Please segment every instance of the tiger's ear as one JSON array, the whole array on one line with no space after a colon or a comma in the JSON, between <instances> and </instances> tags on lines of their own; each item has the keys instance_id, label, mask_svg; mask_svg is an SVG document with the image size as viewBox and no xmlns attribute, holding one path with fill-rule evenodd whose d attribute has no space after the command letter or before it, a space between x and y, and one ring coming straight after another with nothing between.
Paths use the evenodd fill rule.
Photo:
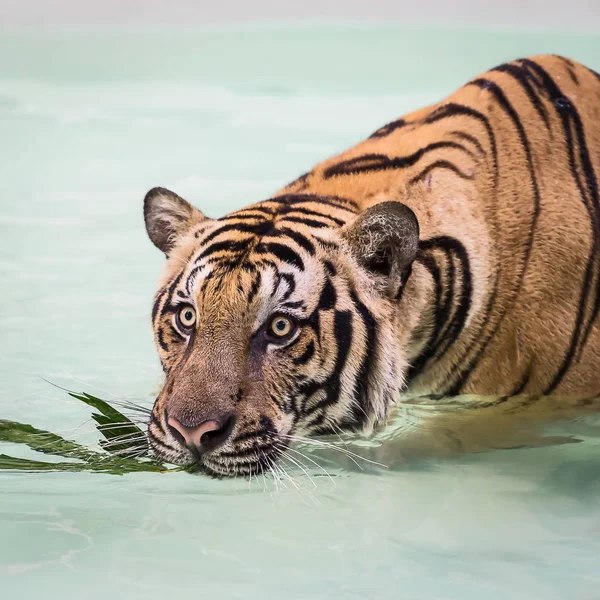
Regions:
<instances>
[{"instance_id":1,"label":"tiger's ear","mask_svg":"<svg viewBox=\"0 0 600 600\"><path fill-rule=\"evenodd\" d=\"M147 233L153 244L167 255L174 245L178 238L185 234L192 227L207 218L198 210L178 195L164 188L157 187L150 190L146 195L144 201L144 216Z\"/></svg>"},{"instance_id":2,"label":"tiger's ear","mask_svg":"<svg viewBox=\"0 0 600 600\"><path fill-rule=\"evenodd\" d=\"M393 298L398 298L411 271L412 264L417 254L419 239L419 225L415 214L409 207L399 202L388 202L378 203L363 212L344 231L345 238L355 259L366 269L376 275L386 278L388 292Z\"/></svg>"}]
</instances>

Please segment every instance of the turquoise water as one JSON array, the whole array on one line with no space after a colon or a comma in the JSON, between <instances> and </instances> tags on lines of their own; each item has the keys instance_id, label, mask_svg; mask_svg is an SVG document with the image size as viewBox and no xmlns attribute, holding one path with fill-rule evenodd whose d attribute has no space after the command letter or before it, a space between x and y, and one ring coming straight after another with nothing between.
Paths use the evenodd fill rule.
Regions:
<instances>
[{"instance_id":1,"label":"turquoise water","mask_svg":"<svg viewBox=\"0 0 600 600\"><path fill-rule=\"evenodd\" d=\"M110 400L111 394L149 404L161 381L149 323L151 299L163 258L145 236L141 207L145 191L156 184L172 188L213 216L264 198L320 160L348 146L404 112L443 98L471 76L509 58L543 52L562 53L600 69L600 36L316 27L312 28L263 28L222 31L1 33L0 37L0 265L0 417L31 423L85 443L97 444L89 410L39 379L44 377L73 389L88 390ZM0 577L2 596L9 598L157 598L178 594L230 598L272 598L549 599L600 598L600 419L566 411L569 421L538 428L539 415L491 414L489 420L425 406L405 409L387 434L371 444L355 444L351 449L389 468L358 461L363 470L337 452L309 453L332 477L305 461L311 478L289 466L290 478L277 482L218 481L179 473L114 476L86 473L0 473ZM24 456L22 449L3 443L0 452Z\"/></svg>"}]
</instances>

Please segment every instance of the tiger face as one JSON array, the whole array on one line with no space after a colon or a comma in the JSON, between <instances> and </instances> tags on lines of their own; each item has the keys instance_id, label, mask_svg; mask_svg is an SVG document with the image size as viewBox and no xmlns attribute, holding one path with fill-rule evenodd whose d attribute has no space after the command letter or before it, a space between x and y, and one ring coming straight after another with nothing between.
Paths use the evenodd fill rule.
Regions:
<instances>
[{"instance_id":1,"label":"tiger face","mask_svg":"<svg viewBox=\"0 0 600 600\"><path fill-rule=\"evenodd\" d=\"M157 187L147 194L144 205L146 228L153 243L167 255L167 265L152 311L155 338L166 381L154 405L147 433L153 449L163 460L178 464L197 464L207 473L218 476L261 474L272 466L294 437L352 429L370 429L382 420L401 389L407 361L402 349L406 342L399 300L418 249L418 223L412 211L398 202L384 202L358 214L352 200L300 194L276 197L216 220L209 219L176 194Z\"/></svg>"}]
</instances>

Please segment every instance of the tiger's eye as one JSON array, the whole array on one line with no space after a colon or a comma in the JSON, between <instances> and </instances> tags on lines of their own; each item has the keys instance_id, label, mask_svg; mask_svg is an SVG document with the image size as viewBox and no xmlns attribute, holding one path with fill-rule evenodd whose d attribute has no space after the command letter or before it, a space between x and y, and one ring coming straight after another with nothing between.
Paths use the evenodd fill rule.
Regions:
<instances>
[{"instance_id":1,"label":"tiger's eye","mask_svg":"<svg viewBox=\"0 0 600 600\"><path fill-rule=\"evenodd\" d=\"M189 306L184 306L179 312L179 321L182 326L187 329L191 329L195 325L196 321L196 313L193 307Z\"/></svg>"},{"instance_id":2,"label":"tiger's eye","mask_svg":"<svg viewBox=\"0 0 600 600\"><path fill-rule=\"evenodd\" d=\"M292 320L288 317L283 315L279 315L274 318L271 322L269 328L269 333L273 336L279 338L283 338L289 335L292 331L294 326Z\"/></svg>"}]
</instances>

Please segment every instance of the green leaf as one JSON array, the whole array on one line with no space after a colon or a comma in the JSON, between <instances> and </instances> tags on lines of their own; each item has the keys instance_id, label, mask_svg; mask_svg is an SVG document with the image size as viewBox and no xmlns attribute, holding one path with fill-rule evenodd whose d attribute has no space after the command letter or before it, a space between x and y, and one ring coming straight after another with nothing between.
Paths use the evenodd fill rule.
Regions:
<instances>
[{"instance_id":1,"label":"green leaf","mask_svg":"<svg viewBox=\"0 0 600 600\"><path fill-rule=\"evenodd\" d=\"M160 472L162 473L178 471L182 469L167 469L154 463L148 462L134 461L130 462L124 461L115 461L110 458L101 460L96 462L57 462L53 463L28 459L12 457L4 454L0 454L0 470L37 471L89 471L117 475L122 475L133 472Z\"/></svg>"},{"instance_id":2,"label":"green leaf","mask_svg":"<svg viewBox=\"0 0 600 600\"><path fill-rule=\"evenodd\" d=\"M101 442L101 446L111 453L118 452L122 454L126 451L135 449L136 453L144 447L148 450L148 444L144 432L127 417L106 402L92 395L85 392L78 394L74 392L68 391L69 395L97 409L100 413L92 413L92 418L96 421L98 430L106 441Z\"/></svg>"},{"instance_id":3,"label":"green leaf","mask_svg":"<svg viewBox=\"0 0 600 600\"><path fill-rule=\"evenodd\" d=\"M25 444L34 450L41 453L85 460L89 459L98 454L73 441L66 440L60 436L44 430L37 429L30 425L6 420L0 420L0 441Z\"/></svg>"},{"instance_id":4,"label":"green leaf","mask_svg":"<svg viewBox=\"0 0 600 600\"><path fill-rule=\"evenodd\" d=\"M23 444L35 451L44 454L60 456L72 462L49 462L13 457L0 453L0 470L43 471L90 471L122 475L131 472L168 472L186 470L186 468L168 468L159 462L149 458L149 446L144 431L121 412L103 400L85 392L80 393L64 390L72 397L99 411L91 413L97 428L104 439L99 442L105 452L96 451L48 431L35 428L31 425L7 420L0 420L0 442Z\"/></svg>"},{"instance_id":5,"label":"green leaf","mask_svg":"<svg viewBox=\"0 0 600 600\"><path fill-rule=\"evenodd\" d=\"M83 463L52 463L12 457L4 454L0 454L0 470L35 471L75 471L84 470L89 467Z\"/></svg>"},{"instance_id":6,"label":"green leaf","mask_svg":"<svg viewBox=\"0 0 600 600\"><path fill-rule=\"evenodd\" d=\"M7 442L24 444L33 450L43 453L82 461L83 462L53 463L12 457L5 455L0 455L0 469L36 471L95 471L122 475L131 472L165 472L169 470L159 463L145 459L141 460L97 452L47 431L38 429L30 425L6 420L0 420L0 442Z\"/></svg>"}]
</instances>

